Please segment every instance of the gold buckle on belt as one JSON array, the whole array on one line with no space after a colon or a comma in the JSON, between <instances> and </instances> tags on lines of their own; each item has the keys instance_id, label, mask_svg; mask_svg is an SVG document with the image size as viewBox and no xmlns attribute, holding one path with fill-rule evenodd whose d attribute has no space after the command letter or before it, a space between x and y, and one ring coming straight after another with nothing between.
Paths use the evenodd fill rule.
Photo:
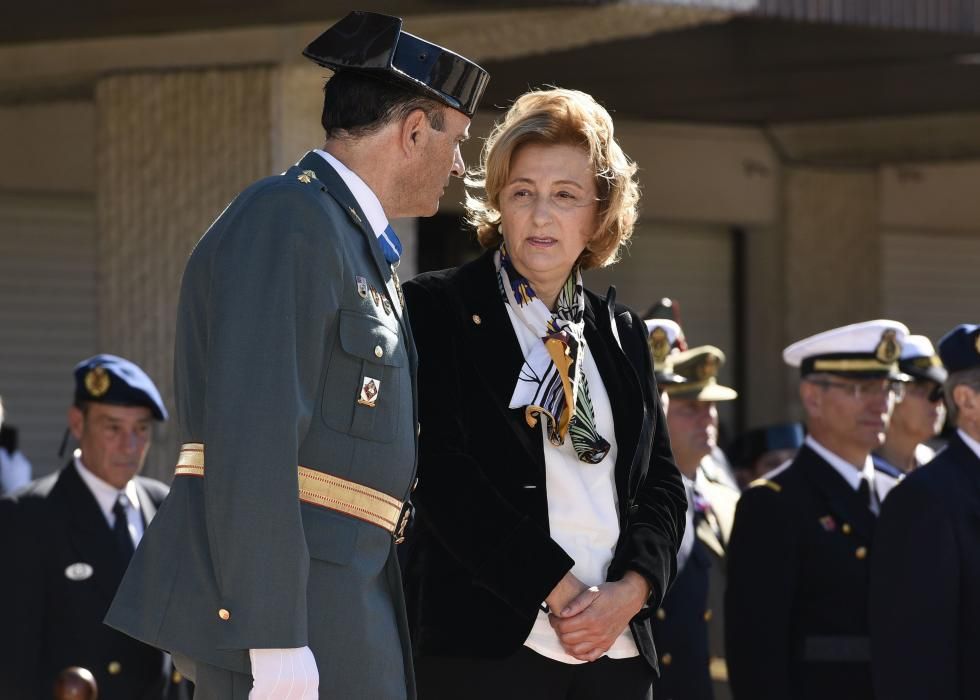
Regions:
<instances>
[{"instance_id":1,"label":"gold buckle on belt","mask_svg":"<svg viewBox=\"0 0 980 700\"><path fill-rule=\"evenodd\" d=\"M382 492L360 484L302 466L297 466L298 496L301 501L345 514L379 526L394 536L396 543L402 542L411 514L411 505ZM174 475L204 477L204 445L200 443L185 443L181 448Z\"/></svg>"}]
</instances>

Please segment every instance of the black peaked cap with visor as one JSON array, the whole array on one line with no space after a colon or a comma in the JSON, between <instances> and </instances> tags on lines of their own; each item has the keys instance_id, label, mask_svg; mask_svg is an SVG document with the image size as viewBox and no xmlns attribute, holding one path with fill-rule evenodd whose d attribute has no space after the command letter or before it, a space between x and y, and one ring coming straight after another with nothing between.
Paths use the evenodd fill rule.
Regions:
<instances>
[{"instance_id":1,"label":"black peaked cap with visor","mask_svg":"<svg viewBox=\"0 0 980 700\"><path fill-rule=\"evenodd\" d=\"M356 11L349 14L324 32L305 48L303 55L319 65L335 71L357 71L379 79L393 82L450 106L469 117L473 116L489 80L489 74L477 64L449 50L403 31L401 18L369 12Z\"/></svg>"}]
</instances>

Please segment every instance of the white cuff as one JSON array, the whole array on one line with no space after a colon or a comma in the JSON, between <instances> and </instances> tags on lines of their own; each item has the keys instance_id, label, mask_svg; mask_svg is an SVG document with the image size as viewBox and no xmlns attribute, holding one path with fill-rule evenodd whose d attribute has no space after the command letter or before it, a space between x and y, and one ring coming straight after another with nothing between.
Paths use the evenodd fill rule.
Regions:
<instances>
[{"instance_id":1,"label":"white cuff","mask_svg":"<svg viewBox=\"0 0 980 700\"><path fill-rule=\"evenodd\" d=\"M309 647L291 649L250 649L249 654L251 662L253 681L252 689L249 694L249 700L317 700L319 679L315 659Z\"/></svg>"}]
</instances>

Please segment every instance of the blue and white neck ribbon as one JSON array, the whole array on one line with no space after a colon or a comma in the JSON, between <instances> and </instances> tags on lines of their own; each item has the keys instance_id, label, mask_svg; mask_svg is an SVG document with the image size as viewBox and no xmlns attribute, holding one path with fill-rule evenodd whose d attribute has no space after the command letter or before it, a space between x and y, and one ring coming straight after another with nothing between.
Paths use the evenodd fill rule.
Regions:
<instances>
[{"instance_id":1,"label":"blue and white neck ribbon","mask_svg":"<svg viewBox=\"0 0 980 700\"><path fill-rule=\"evenodd\" d=\"M399 261L403 251L403 246L392 227L388 225L383 232L378 235L378 240L382 248L385 259L390 265L395 265Z\"/></svg>"}]
</instances>

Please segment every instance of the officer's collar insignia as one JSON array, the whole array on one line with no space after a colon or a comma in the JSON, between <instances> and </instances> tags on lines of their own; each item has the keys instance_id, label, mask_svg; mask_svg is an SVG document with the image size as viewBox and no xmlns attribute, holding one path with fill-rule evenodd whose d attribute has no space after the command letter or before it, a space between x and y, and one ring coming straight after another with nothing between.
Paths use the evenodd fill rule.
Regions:
<instances>
[{"instance_id":1,"label":"officer's collar insignia","mask_svg":"<svg viewBox=\"0 0 980 700\"><path fill-rule=\"evenodd\" d=\"M85 375L84 382L86 389L91 396L97 398L101 397L106 394L110 387L111 381L108 372L102 367L95 367Z\"/></svg>"},{"instance_id":2,"label":"officer's collar insignia","mask_svg":"<svg viewBox=\"0 0 980 700\"><path fill-rule=\"evenodd\" d=\"M357 287L357 291L360 297L365 299L369 296L369 291L367 282L365 278L361 276L356 276L355 279Z\"/></svg>"},{"instance_id":3,"label":"officer's collar insignia","mask_svg":"<svg viewBox=\"0 0 980 700\"><path fill-rule=\"evenodd\" d=\"M720 363L718 358L714 355L708 354L701 363L699 363L695 370L698 380L703 381L717 376Z\"/></svg>"},{"instance_id":4,"label":"officer's collar insignia","mask_svg":"<svg viewBox=\"0 0 980 700\"><path fill-rule=\"evenodd\" d=\"M896 337L896 331L892 329L887 329L883 333L880 341L875 351L875 358L883 364L891 364L899 359L901 352L901 344Z\"/></svg>"},{"instance_id":5,"label":"officer's collar insignia","mask_svg":"<svg viewBox=\"0 0 980 700\"><path fill-rule=\"evenodd\" d=\"M835 531L837 527L836 523L834 519L831 515L827 515L819 518L819 522L821 526L825 531L830 532Z\"/></svg>"},{"instance_id":6,"label":"officer's collar insignia","mask_svg":"<svg viewBox=\"0 0 980 700\"><path fill-rule=\"evenodd\" d=\"M665 331L662 327L656 327L649 336L649 343L655 363L662 364L666 359L670 351L670 347L667 335Z\"/></svg>"},{"instance_id":7,"label":"officer's collar insignia","mask_svg":"<svg viewBox=\"0 0 980 700\"><path fill-rule=\"evenodd\" d=\"M313 180L317 179L314 170L304 170L301 174L296 177L301 182L305 184L309 184Z\"/></svg>"}]
</instances>

